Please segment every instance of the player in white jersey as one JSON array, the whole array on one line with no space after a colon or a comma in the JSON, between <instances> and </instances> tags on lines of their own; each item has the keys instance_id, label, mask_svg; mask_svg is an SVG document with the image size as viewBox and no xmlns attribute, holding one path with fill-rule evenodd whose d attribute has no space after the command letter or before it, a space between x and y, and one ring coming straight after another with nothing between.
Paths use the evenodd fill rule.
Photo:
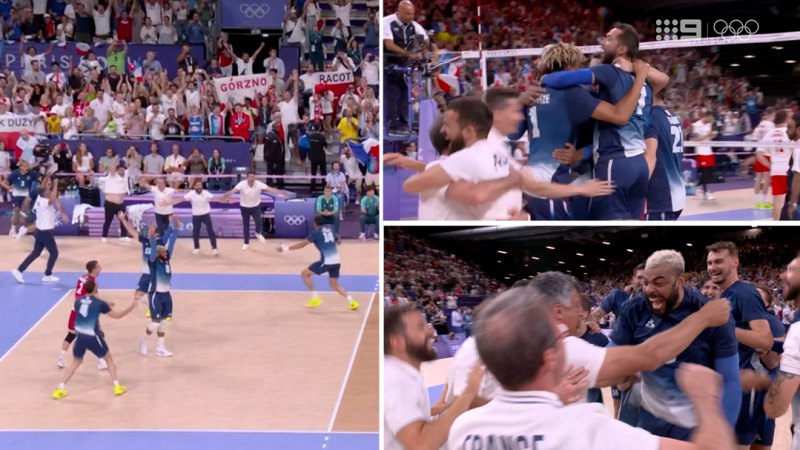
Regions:
<instances>
[{"instance_id":1,"label":"player in white jersey","mask_svg":"<svg viewBox=\"0 0 800 450\"><path fill-rule=\"evenodd\" d=\"M711 147L702 145L695 148L696 160L700 179L699 181L703 188L704 192L703 200L714 200L714 197L708 188L708 184L711 180L715 163L715 157ZM695 141L709 141L715 138L717 134L713 127L714 117L712 112L708 112L702 118L691 125L691 133Z\"/></svg>"},{"instance_id":2,"label":"player in white jersey","mask_svg":"<svg viewBox=\"0 0 800 450\"><path fill-rule=\"evenodd\" d=\"M773 200L772 204L774 221L780 220L780 216L787 190L787 183L789 167L792 156L792 149L781 147L757 148L756 159L770 169L770 177ZM766 143L791 143L787 131L787 125L788 115L785 110L778 110L774 116L774 128L761 139ZM769 159L764 156L768 151Z\"/></svg>"},{"instance_id":3,"label":"player in white jersey","mask_svg":"<svg viewBox=\"0 0 800 450\"><path fill-rule=\"evenodd\" d=\"M770 175L769 164L763 164L763 158L759 161L758 154L759 151L769 156L769 150L765 148L757 148L756 151L755 161L753 166L755 175L754 191L755 195L755 209L770 209L769 201L767 200L770 186ZM768 107L762 117L761 121L749 137L751 141L760 142L775 128L774 117L775 119L775 111L773 107Z\"/></svg>"},{"instance_id":4,"label":"player in white jersey","mask_svg":"<svg viewBox=\"0 0 800 450\"><path fill-rule=\"evenodd\" d=\"M60 279L52 275L52 271L58 256L58 250L53 231L57 224L57 211L65 224L69 220L58 198L57 181L46 176L42 182L40 194L34 203L33 210L36 215L36 230L34 234L35 239L34 248L26 258L12 273L17 282L24 283L23 273L39 256L46 247L49 255L42 282L56 282Z\"/></svg>"},{"instance_id":5,"label":"player in white jersey","mask_svg":"<svg viewBox=\"0 0 800 450\"><path fill-rule=\"evenodd\" d=\"M554 393L568 364L567 355L569 351L545 302L531 297L531 289L517 288L504 293L489 302L477 317L476 324L477 345L487 370L493 373L503 388L500 394L485 406L466 412L455 420L448 436L448 450L473 450L493 448L508 448L545 450L568 449L660 450L715 448L731 450L735 447L732 429L725 419L720 406L721 380L713 371L699 366L685 365L678 376L680 385L697 410L701 422L689 443L658 437L618 421L607 414L603 406L595 403L564 406Z\"/></svg>"},{"instance_id":6,"label":"player in white jersey","mask_svg":"<svg viewBox=\"0 0 800 450\"><path fill-rule=\"evenodd\" d=\"M764 401L764 411L769 418L777 419L785 414L790 404L792 408L792 421L794 430L798 430L800 426L800 396L797 395L800 388L800 326L796 323L789 328L783 346L783 352L780 362L780 370L771 385ZM783 291L785 300L797 302L800 298L800 255L789 263L781 278L784 282ZM791 450L800 450L800 434L795 432L793 438Z\"/></svg>"},{"instance_id":7,"label":"player in white jersey","mask_svg":"<svg viewBox=\"0 0 800 450\"><path fill-rule=\"evenodd\" d=\"M517 92L506 89L493 89L488 92L486 102L472 98L461 98L451 102L444 116L444 131L451 145L451 156L440 164L408 179L402 188L408 193L417 193L445 187L454 182L462 180L471 183L494 181L483 189L472 192L447 188L447 200L463 204L473 220L503 220L511 218L522 218L518 215L522 208L522 191L545 198L561 198L579 195L607 195L614 190L610 184L599 181L594 181L581 185L563 185L537 181L525 172L519 172L521 166L512 159L507 136L517 131L520 122L524 119Z\"/></svg>"}]
</instances>

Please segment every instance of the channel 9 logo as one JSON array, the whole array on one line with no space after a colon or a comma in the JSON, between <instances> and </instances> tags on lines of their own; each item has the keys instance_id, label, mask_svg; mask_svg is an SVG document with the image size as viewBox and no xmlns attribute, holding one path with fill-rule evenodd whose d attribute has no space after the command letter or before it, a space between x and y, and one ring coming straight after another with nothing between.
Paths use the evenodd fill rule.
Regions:
<instances>
[{"instance_id":1,"label":"channel 9 logo","mask_svg":"<svg viewBox=\"0 0 800 450\"><path fill-rule=\"evenodd\" d=\"M735 40L746 41L759 30L759 23L752 19L744 20L734 19L729 21L718 19L712 23L708 22L703 27L703 22L698 19L659 19L655 21L656 41L683 40L695 40L705 38L718 38L726 42Z\"/></svg>"}]
</instances>

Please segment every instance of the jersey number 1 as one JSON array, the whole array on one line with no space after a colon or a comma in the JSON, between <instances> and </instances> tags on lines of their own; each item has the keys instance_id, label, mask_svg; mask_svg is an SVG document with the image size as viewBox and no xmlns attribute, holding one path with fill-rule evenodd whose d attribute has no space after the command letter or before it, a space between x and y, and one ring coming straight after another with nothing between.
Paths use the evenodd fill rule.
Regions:
<instances>
[{"instance_id":1,"label":"jersey number 1","mask_svg":"<svg viewBox=\"0 0 800 450\"><path fill-rule=\"evenodd\" d=\"M328 229L323 227L322 232L325 244L326 243L330 243L335 241L335 238L331 230Z\"/></svg>"},{"instance_id":2,"label":"jersey number 1","mask_svg":"<svg viewBox=\"0 0 800 450\"><path fill-rule=\"evenodd\" d=\"M641 89L636 111L635 115L643 115L643 110L646 104L646 100L647 92L646 86L643 85Z\"/></svg>"},{"instance_id":3,"label":"jersey number 1","mask_svg":"<svg viewBox=\"0 0 800 450\"><path fill-rule=\"evenodd\" d=\"M535 139L540 137L540 130L538 124L537 108L535 106L529 108L530 134L531 132L530 138Z\"/></svg>"}]
</instances>

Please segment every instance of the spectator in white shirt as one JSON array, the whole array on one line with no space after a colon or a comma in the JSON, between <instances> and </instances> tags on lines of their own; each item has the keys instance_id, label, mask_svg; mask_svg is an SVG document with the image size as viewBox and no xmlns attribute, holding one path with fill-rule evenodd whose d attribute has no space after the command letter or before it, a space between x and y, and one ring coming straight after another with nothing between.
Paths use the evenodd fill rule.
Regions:
<instances>
[{"instance_id":1,"label":"spectator in white shirt","mask_svg":"<svg viewBox=\"0 0 800 450\"><path fill-rule=\"evenodd\" d=\"M93 179L94 168L93 155L89 152L85 143L80 143L73 159L73 172L76 173L76 180L79 186L90 185Z\"/></svg>"},{"instance_id":2,"label":"spectator in white shirt","mask_svg":"<svg viewBox=\"0 0 800 450\"><path fill-rule=\"evenodd\" d=\"M150 137L154 140L159 141L164 139L164 135L162 129L164 123L166 119L166 116L160 112L159 105L152 105L152 111L147 114L145 122L150 131Z\"/></svg>"},{"instance_id":3,"label":"spectator in white shirt","mask_svg":"<svg viewBox=\"0 0 800 450\"><path fill-rule=\"evenodd\" d=\"M154 204L157 229L161 235L169 224L173 211L173 207L171 201L172 197L177 190L167 187L165 178L159 177L156 181L155 186L150 185L148 181L144 178L141 179L139 184L144 188L150 190L154 195Z\"/></svg>"},{"instance_id":4,"label":"spectator in white shirt","mask_svg":"<svg viewBox=\"0 0 800 450\"><path fill-rule=\"evenodd\" d=\"M346 53L344 49L340 50L337 50L337 54L333 61L332 69L337 72L354 72L356 68L354 63L352 59Z\"/></svg>"},{"instance_id":5,"label":"spectator in white shirt","mask_svg":"<svg viewBox=\"0 0 800 450\"><path fill-rule=\"evenodd\" d=\"M247 250L249 246L250 236L250 219L252 218L255 225L255 235L257 239L263 243L265 239L263 236L263 218L261 206L262 201L261 196L262 192L266 191L279 198L286 198L286 196L282 191L275 189L260 181L255 180L255 172L249 172L246 180L241 181L230 191L225 194L227 199L235 192L240 192L240 209L243 221L244 241L242 249Z\"/></svg>"},{"instance_id":6,"label":"spectator in white shirt","mask_svg":"<svg viewBox=\"0 0 800 450\"><path fill-rule=\"evenodd\" d=\"M105 195L104 203L105 219L103 226L102 241L106 243L111 223L120 212L124 214L126 210L124 203L125 196L129 193L129 179L124 165L115 164L110 168L107 176L99 179ZM120 238L126 241L130 241L127 231L120 219Z\"/></svg>"},{"instance_id":7,"label":"spectator in white shirt","mask_svg":"<svg viewBox=\"0 0 800 450\"><path fill-rule=\"evenodd\" d=\"M176 144L172 146L172 154L165 159L164 172L168 174L167 180L173 189L178 189L184 180L185 166L185 158L180 153L180 146Z\"/></svg>"},{"instance_id":8,"label":"spectator in white shirt","mask_svg":"<svg viewBox=\"0 0 800 450\"><path fill-rule=\"evenodd\" d=\"M178 33L177 29L173 26L172 22L169 16L164 16L163 21L158 30L158 44L175 44L178 39Z\"/></svg>"},{"instance_id":9,"label":"spectator in white shirt","mask_svg":"<svg viewBox=\"0 0 800 450\"><path fill-rule=\"evenodd\" d=\"M279 78L282 79L285 77L285 65L283 61L278 57L276 49L270 49L269 57L265 59L263 63L265 70L265 72L269 72L270 69L276 69Z\"/></svg>"},{"instance_id":10,"label":"spectator in white shirt","mask_svg":"<svg viewBox=\"0 0 800 450\"><path fill-rule=\"evenodd\" d=\"M21 151L20 160L25 160L32 163L34 160L34 148L39 144L39 140L35 137L31 136L29 130L22 130L18 139L16 143L17 148Z\"/></svg>"},{"instance_id":11,"label":"spectator in white shirt","mask_svg":"<svg viewBox=\"0 0 800 450\"><path fill-rule=\"evenodd\" d=\"M300 118L298 112L298 107L299 85L297 72L293 71L292 76L294 87L293 92L284 91L283 96L283 101L278 103L278 107L281 114L282 122L284 129L284 134L286 142L295 160L296 164L300 164L299 151L297 144L298 139Z\"/></svg>"},{"instance_id":12,"label":"spectator in white shirt","mask_svg":"<svg viewBox=\"0 0 800 450\"><path fill-rule=\"evenodd\" d=\"M352 153L349 146L345 146L343 149L343 153L340 159L341 166L342 166L348 179L348 183L354 185L356 194L356 203L359 202L361 193L363 189L363 175L359 167L359 162Z\"/></svg>"},{"instance_id":13,"label":"spectator in white shirt","mask_svg":"<svg viewBox=\"0 0 800 450\"><path fill-rule=\"evenodd\" d=\"M164 12L160 0L146 0L144 3L146 17L151 20L152 24L156 26L161 25Z\"/></svg>"},{"instance_id":14,"label":"spectator in white shirt","mask_svg":"<svg viewBox=\"0 0 800 450\"><path fill-rule=\"evenodd\" d=\"M216 196L204 189L202 180L198 180L194 182L193 190L188 192L181 198L170 200L172 205L187 201L191 201L192 213L192 222L193 228L192 232L194 248L193 254L199 254L200 244L200 230L202 225L204 225L210 241L213 255L217 256L218 252L216 236L210 214L211 210L210 201L228 202L228 195L220 195Z\"/></svg>"},{"instance_id":15,"label":"spectator in white shirt","mask_svg":"<svg viewBox=\"0 0 800 450\"><path fill-rule=\"evenodd\" d=\"M376 98L379 94L379 65L373 54L367 54L364 61L362 63L362 75L370 89L371 88Z\"/></svg>"},{"instance_id":16,"label":"spectator in white shirt","mask_svg":"<svg viewBox=\"0 0 800 450\"><path fill-rule=\"evenodd\" d=\"M111 37L111 25L110 21L111 17L111 9L106 7L102 3L98 3L94 10L92 11L95 28L95 37L99 39L107 39ZM113 1L112 5L116 3Z\"/></svg>"},{"instance_id":17,"label":"spectator in white shirt","mask_svg":"<svg viewBox=\"0 0 800 450\"><path fill-rule=\"evenodd\" d=\"M144 174L152 176L150 177L146 177L147 182L151 182L163 173L165 161L164 157L159 154L158 149L158 144L152 142L150 149L150 153L143 158L144 170Z\"/></svg>"},{"instance_id":18,"label":"spectator in white shirt","mask_svg":"<svg viewBox=\"0 0 800 450\"><path fill-rule=\"evenodd\" d=\"M252 57L247 53L243 53L240 57L234 53L235 60L239 76L244 75L253 75L253 63L263 48L265 44L262 42L257 49L253 54Z\"/></svg>"},{"instance_id":19,"label":"spectator in white shirt","mask_svg":"<svg viewBox=\"0 0 800 450\"><path fill-rule=\"evenodd\" d=\"M154 25L153 20L149 16L145 18L145 22L141 29L140 33L140 37L143 44L157 44L158 40L158 29ZM160 26L160 19L159 24Z\"/></svg>"}]
</instances>

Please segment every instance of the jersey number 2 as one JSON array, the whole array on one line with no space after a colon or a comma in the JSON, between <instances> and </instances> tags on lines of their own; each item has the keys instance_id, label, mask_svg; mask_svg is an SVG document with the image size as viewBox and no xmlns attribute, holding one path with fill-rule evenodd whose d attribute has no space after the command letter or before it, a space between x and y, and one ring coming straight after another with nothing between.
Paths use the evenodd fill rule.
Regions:
<instances>
[{"instance_id":1,"label":"jersey number 2","mask_svg":"<svg viewBox=\"0 0 800 450\"><path fill-rule=\"evenodd\" d=\"M671 126L671 133L673 137L673 146L672 153L683 153L683 134L681 129L679 125Z\"/></svg>"},{"instance_id":2,"label":"jersey number 2","mask_svg":"<svg viewBox=\"0 0 800 450\"><path fill-rule=\"evenodd\" d=\"M325 243L330 243L335 241L335 238L331 230L327 229L322 229L323 238Z\"/></svg>"}]
</instances>

